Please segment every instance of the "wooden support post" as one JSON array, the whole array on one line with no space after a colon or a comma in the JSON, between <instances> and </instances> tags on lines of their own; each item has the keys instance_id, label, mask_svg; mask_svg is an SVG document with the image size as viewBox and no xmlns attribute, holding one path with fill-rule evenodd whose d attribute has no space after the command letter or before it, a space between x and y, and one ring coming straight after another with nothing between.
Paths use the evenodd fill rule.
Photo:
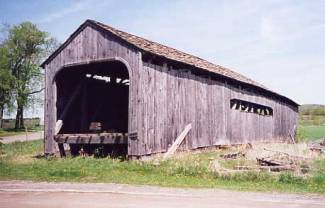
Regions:
<instances>
[{"instance_id":1,"label":"wooden support post","mask_svg":"<svg viewBox=\"0 0 325 208\"><path fill-rule=\"evenodd\" d=\"M63 143L59 143L58 145L61 158L62 157L66 157L66 154L64 148L64 144Z\"/></svg>"},{"instance_id":2,"label":"wooden support post","mask_svg":"<svg viewBox=\"0 0 325 208\"><path fill-rule=\"evenodd\" d=\"M168 158L173 154L174 154L177 149L180 145L188 133L191 129L192 128L191 124L188 124L184 129L182 133L178 136L172 145L165 154L164 153L163 159L167 159Z\"/></svg>"}]
</instances>

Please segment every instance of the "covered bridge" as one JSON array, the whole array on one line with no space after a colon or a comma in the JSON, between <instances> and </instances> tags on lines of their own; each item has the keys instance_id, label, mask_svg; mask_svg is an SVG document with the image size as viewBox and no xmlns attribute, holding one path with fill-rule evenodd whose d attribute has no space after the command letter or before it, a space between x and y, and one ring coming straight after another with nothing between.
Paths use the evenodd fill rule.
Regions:
<instances>
[{"instance_id":1,"label":"covered bridge","mask_svg":"<svg viewBox=\"0 0 325 208\"><path fill-rule=\"evenodd\" d=\"M192 127L181 145L181 149L194 149L218 145L237 144L266 141L267 142L286 141L294 136L298 113L298 104L286 97L270 90L258 83L244 76L224 67L216 65L197 57L163 45L121 31L93 20L86 20L42 65L45 70L46 89L45 98L45 154L55 153L58 143L61 148L63 143L70 143L72 152L77 153L81 148L90 149L104 144L110 152L118 151L123 152L129 156L141 156L165 152L189 123Z\"/></svg>"}]
</instances>

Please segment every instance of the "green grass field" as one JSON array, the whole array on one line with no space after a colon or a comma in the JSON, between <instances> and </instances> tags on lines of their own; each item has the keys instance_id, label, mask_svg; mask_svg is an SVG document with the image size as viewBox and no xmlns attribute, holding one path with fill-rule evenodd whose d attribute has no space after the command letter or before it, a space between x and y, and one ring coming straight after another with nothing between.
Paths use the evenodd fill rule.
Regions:
<instances>
[{"instance_id":1,"label":"green grass field","mask_svg":"<svg viewBox=\"0 0 325 208\"><path fill-rule=\"evenodd\" d=\"M299 141L306 142L319 139L321 138L325 138L325 106L323 105L316 105L310 104L308 105L304 105L300 106L299 113L299 124L298 128L297 135Z\"/></svg>"},{"instance_id":2,"label":"green grass field","mask_svg":"<svg viewBox=\"0 0 325 208\"><path fill-rule=\"evenodd\" d=\"M22 134L25 134L26 132L26 130L24 129L0 129L0 137L11 136ZM33 132L42 131L43 129L43 127L37 127L33 128L27 129L28 132Z\"/></svg>"},{"instance_id":3,"label":"green grass field","mask_svg":"<svg viewBox=\"0 0 325 208\"><path fill-rule=\"evenodd\" d=\"M299 136L300 141L307 141L316 140L321 138L325 138L325 125L300 125L298 129L298 138Z\"/></svg>"},{"instance_id":4,"label":"green grass field","mask_svg":"<svg viewBox=\"0 0 325 208\"><path fill-rule=\"evenodd\" d=\"M180 155L177 159L173 159L158 163L155 161L148 162L134 161L123 161L116 159L106 158L98 159L91 157L60 158L38 159L32 157L42 152L42 141L32 141L1 145L0 168L0 180L11 180L15 179L41 181L60 181L83 182L108 182L130 184L143 184L178 187L214 187L240 190L261 191L296 192L313 193L325 193L325 159L321 159L313 162L313 169L309 176L296 176L290 173L273 174L266 172L247 172L223 175L212 171L210 167L211 161L218 158L222 151L212 151L201 153ZM222 164L226 167L232 166L233 161L229 162L223 160Z\"/></svg>"},{"instance_id":5,"label":"green grass field","mask_svg":"<svg viewBox=\"0 0 325 208\"><path fill-rule=\"evenodd\" d=\"M319 139L321 138L325 138L325 116L323 115L300 115L299 122L298 130L297 132L297 136L300 142L301 141L306 142Z\"/></svg>"}]
</instances>

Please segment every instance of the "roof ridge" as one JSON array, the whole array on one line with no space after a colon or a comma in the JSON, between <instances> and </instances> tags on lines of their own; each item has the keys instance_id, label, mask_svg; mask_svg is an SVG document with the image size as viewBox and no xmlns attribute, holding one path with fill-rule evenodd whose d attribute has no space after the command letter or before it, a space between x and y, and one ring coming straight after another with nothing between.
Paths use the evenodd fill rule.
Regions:
<instances>
[{"instance_id":1,"label":"roof ridge","mask_svg":"<svg viewBox=\"0 0 325 208\"><path fill-rule=\"evenodd\" d=\"M294 101L284 96L269 89L258 82L239 73L226 67L219 65L215 64L197 56L193 55L165 45L152 41L145 38L122 31L113 27L91 19L87 19L75 32L71 34L69 38L40 65L43 67L59 53L68 43L81 31L90 24L98 27L105 31L109 32L125 41L130 44L139 49L165 58L169 60L178 62L182 63L211 72L236 81L251 85L275 95L284 98L297 105Z\"/></svg>"},{"instance_id":2,"label":"roof ridge","mask_svg":"<svg viewBox=\"0 0 325 208\"><path fill-rule=\"evenodd\" d=\"M202 58L195 55L193 55L187 52L184 52L170 46L165 45L148 39L143 37L141 37L137 35L131 34L129 33L116 28L97 21L88 19L88 21L92 21L90 22L94 23L98 25L101 25L105 27L107 27L113 30L133 36L147 41L155 44L160 45L164 47L170 48L176 51L178 51L188 55L191 56L195 57L204 61L206 61L206 60ZM217 66L223 67L222 66L212 63L213 64Z\"/></svg>"},{"instance_id":3,"label":"roof ridge","mask_svg":"<svg viewBox=\"0 0 325 208\"><path fill-rule=\"evenodd\" d=\"M176 58L168 57L168 54L162 55L166 58L182 62L187 64L194 65L194 66L218 73L224 76L246 83L255 85L270 91L270 90L266 88L266 87L250 78L247 77L233 70L223 66L216 64L215 64L200 57L179 50L147 39L139 36L128 33L113 27L97 21L93 20L86 20L101 27L113 33L128 42L137 47L144 50L148 50L145 45L140 45L133 42L135 41L131 38L141 40L150 44L162 47L162 48L172 50L172 52L176 53L180 56L189 56L186 58L191 59L196 59L195 62L205 62L202 64L207 65L211 65L205 67L200 64L193 63L189 63L185 61L174 59ZM209 70L210 67L210 69L215 68L213 69L219 68L219 71L223 71L223 73L215 71L216 70ZM153 51L149 50L149 52L155 53L155 51ZM231 76L234 75L238 77L236 78ZM129 36L127 37L124 36ZM160 55L162 54L157 54Z\"/></svg>"}]
</instances>

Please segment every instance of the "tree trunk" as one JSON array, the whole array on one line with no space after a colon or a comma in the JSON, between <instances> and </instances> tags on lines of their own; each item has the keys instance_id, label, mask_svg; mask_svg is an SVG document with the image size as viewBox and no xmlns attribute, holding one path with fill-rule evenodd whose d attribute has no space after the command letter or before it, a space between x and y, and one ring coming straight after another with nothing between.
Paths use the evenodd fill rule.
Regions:
<instances>
[{"instance_id":1,"label":"tree trunk","mask_svg":"<svg viewBox=\"0 0 325 208\"><path fill-rule=\"evenodd\" d=\"M22 105L21 107L21 112L20 110L21 114L20 119L21 128L24 128L24 116L23 115L24 111L24 107Z\"/></svg>"},{"instance_id":2,"label":"tree trunk","mask_svg":"<svg viewBox=\"0 0 325 208\"><path fill-rule=\"evenodd\" d=\"M15 122L15 129L19 129L24 128L23 112L23 106L22 106L18 104L17 109L16 117Z\"/></svg>"},{"instance_id":3,"label":"tree trunk","mask_svg":"<svg viewBox=\"0 0 325 208\"><path fill-rule=\"evenodd\" d=\"M0 106L0 129L2 129L3 113L4 111L4 106L2 106L4 105Z\"/></svg>"}]
</instances>

